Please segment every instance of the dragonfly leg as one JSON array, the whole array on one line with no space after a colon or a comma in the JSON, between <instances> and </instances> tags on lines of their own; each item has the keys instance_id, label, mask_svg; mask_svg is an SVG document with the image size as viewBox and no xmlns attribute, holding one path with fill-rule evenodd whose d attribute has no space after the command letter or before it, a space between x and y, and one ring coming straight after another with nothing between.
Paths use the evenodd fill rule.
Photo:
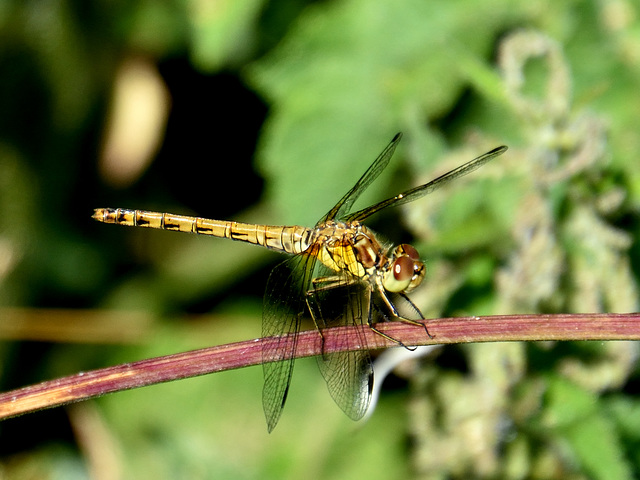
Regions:
<instances>
[{"instance_id":1,"label":"dragonfly leg","mask_svg":"<svg viewBox=\"0 0 640 480\"><path fill-rule=\"evenodd\" d=\"M336 276L329 276L327 277L323 277L313 278L312 281L313 288L307 291L306 296L306 302L313 321L317 329L322 337L322 327L318 321L323 318L320 305L316 298L317 293L339 287L344 284L342 282L342 277Z\"/></svg>"},{"instance_id":2,"label":"dragonfly leg","mask_svg":"<svg viewBox=\"0 0 640 480\"><path fill-rule=\"evenodd\" d=\"M395 306L391 300L388 296L387 292L382 285L378 285L378 289L382 298L392 315L400 321L410 324L423 327L426 333L431 340L435 337L429 333L426 325L422 322L410 319L400 315ZM405 293L399 293L402 297L420 317L420 318L424 320L424 317L419 309L409 298Z\"/></svg>"},{"instance_id":3,"label":"dragonfly leg","mask_svg":"<svg viewBox=\"0 0 640 480\"><path fill-rule=\"evenodd\" d=\"M314 288L307 292L308 295L312 295L316 293L324 290L328 290L339 287L345 285L345 276L333 275L335 276L330 276L313 278L312 283Z\"/></svg>"},{"instance_id":4,"label":"dragonfly leg","mask_svg":"<svg viewBox=\"0 0 640 480\"><path fill-rule=\"evenodd\" d=\"M306 294L306 302L314 324L320 335L322 340L322 351L324 351L324 336L322 330L328 326L321 308L321 303L318 299L317 295L334 289L343 287L347 284L349 284L349 279L339 275L334 275L330 276L312 278L312 284L313 288L309 289Z\"/></svg>"},{"instance_id":5,"label":"dragonfly leg","mask_svg":"<svg viewBox=\"0 0 640 480\"><path fill-rule=\"evenodd\" d=\"M318 320L322 318L321 308L319 304L316 300L315 294L315 290L308 291L305 299L310 315L319 334L321 338L322 346L322 351L324 351L324 336L322 332L322 329L319 324Z\"/></svg>"},{"instance_id":6,"label":"dragonfly leg","mask_svg":"<svg viewBox=\"0 0 640 480\"><path fill-rule=\"evenodd\" d=\"M410 299L405 293L399 293L402 297L420 317L420 318L424 320L424 316L420 310ZM420 325L423 327L426 333L430 339L434 339L435 335L431 335L428 330L426 325L424 323L415 321L399 316L400 320L411 324Z\"/></svg>"},{"instance_id":7,"label":"dragonfly leg","mask_svg":"<svg viewBox=\"0 0 640 480\"><path fill-rule=\"evenodd\" d=\"M343 285L343 277L337 276L318 277L312 279L313 288L307 291L305 300L315 326L321 338L322 344L322 351L324 351L324 336L322 332L324 325L320 302L317 301L317 293L339 287L339 286Z\"/></svg>"},{"instance_id":8,"label":"dragonfly leg","mask_svg":"<svg viewBox=\"0 0 640 480\"><path fill-rule=\"evenodd\" d=\"M399 340L386 334L379 330L374 326L372 313L374 309L379 310L379 307L374 304L373 297L370 292L369 297L369 312L367 320L368 325L371 330L375 333L388 340L393 342L402 347L410 351L413 351L417 348L415 347L408 346ZM379 313L386 317L383 311Z\"/></svg>"}]
</instances>

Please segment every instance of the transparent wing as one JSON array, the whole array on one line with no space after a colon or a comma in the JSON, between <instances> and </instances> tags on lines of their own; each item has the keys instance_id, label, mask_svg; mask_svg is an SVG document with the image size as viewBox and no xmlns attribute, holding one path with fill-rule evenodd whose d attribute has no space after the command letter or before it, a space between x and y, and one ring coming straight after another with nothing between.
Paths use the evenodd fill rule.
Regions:
<instances>
[{"instance_id":1,"label":"transparent wing","mask_svg":"<svg viewBox=\"0 0 640 480\"><path fill-rule=\"evenodd\" d=\"M352 419L356 421L361 419L367 411L371 400L373 384L373 369L369 353L363 350L358 351L335 353L318 357L319 368L326 382L330 394L338 406Z\"/></svg>"},{"instance_id":2,"label":"transparent wing","mask_svg":"<svg viewBox=\"0 0 640 480\"><path fill-rule=\"evenodd\" d=\"M269 433L274 429L279 419L286 400L292 375L301 321L308 313L305 294L309 290L316 258L305 254L299 254L274 267L268 279L264 300L262 337L264 342L262 351L264 380L263 393L263 405Z\"/></svg>"},{"instance_id":3,"label":"transparent wing","mask_svg":"<svg viewBox=\"0 0 640 480\"><path fill-rule=\"evenodd\" d=\"M349 212L354 203L359 197L387 166L396 148L402 137L402 133L397 133L389 144L376 159L359 180L321 220L319 221L317 225L321 224L329 220L340 218Z\"/></svg>"},{"instance_id":4,"label":"transparent wing","mask_svg":"<svg viewBox=\"0 0 640 480\"><path fill-rule=\"evenodd\" d=\"M357 343L366 347L366 341L362 332L363 324L367 323L371 294L367 285L345 275L333 276L327 271L325 276L314 282L314 294L310 297L314 318L321 331L327 328L341 326L357 326L336 339L339 344L353 344L353 339L346 336L353 335L355 331L359 337ZM317 358L319 368L327 384L330 394L338 406L353 420L358 420L364 416L370 403L373 384L373 370L369 350L362 350L331 353L325 353Z\"/></svg>"},{"instance_id":5,"label":"transparent wing","mask_svg":"<svg viewBox=\"0 0 640 480\"><path fill-rule=\"evenodd\" d=\"M390 206L397 206L411 202L428 194L443 186L453 180L472 172L507 150L507 146L500 146L429 182L423 185L408 190L400 194L382 201L376 204L345 216L344 220L348 222L355 221L361 221L381 210Z\"/></svg>"}]
</instances>

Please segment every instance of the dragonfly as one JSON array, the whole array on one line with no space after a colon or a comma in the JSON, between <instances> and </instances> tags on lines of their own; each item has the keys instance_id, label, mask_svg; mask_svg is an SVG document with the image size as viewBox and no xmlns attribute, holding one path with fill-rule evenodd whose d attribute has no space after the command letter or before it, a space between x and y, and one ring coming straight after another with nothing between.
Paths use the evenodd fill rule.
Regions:
<instances>
[{"instance_id":1,"label":"dragonfly","mask_svg":"<svg viewBox=\"0 0 640 480\"><path fill-rule=\"evenodd\" d=\"M178 231L231 239L261 246L291 255L288 259L276 266L269 275L264 298L262 337L273 341L263 342L262 352L264 381L262 402L269 433L274 429L280 418L290 388L300 329L304 319L310 317L320 333L333 326L356 326L362 348L354 351L324 353L318 356L318 365L334 401L353 420L361 420L370 405L373 381L372 361L361 327L365 327L400 346L407 346L376 328L378 322L396 320L423 327L430 337L422 314L406 295L421 283L425 275L425 266L415 248L407 243L389 247L361 222L382 210L412 202L475 170L506 151L507 146L500 146L426 183L352 213L354 203L388 165L403 135L399 132L348 192L311 228L300 226L275 226L244 223L140 210L104 208L95 209L93 219L106 223Z\"/></svg>"}]
</instances>

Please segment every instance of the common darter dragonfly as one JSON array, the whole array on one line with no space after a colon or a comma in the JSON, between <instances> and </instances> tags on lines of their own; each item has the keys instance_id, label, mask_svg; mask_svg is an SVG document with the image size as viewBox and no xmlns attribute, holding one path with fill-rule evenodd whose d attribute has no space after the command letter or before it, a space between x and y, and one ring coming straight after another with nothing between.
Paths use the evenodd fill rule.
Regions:
<instances>
[{"instance_id":1,"label":"common darter dragonfly","mask_svg":"<svg viewBox=\"0 0 640 480\"><path fill-rule=\"evenodd\" d=\"M400 345L406 345L378 330L375 324L381 321L397 320L423 327L429 336L422 313L405 295L420 284L425 274L425 268L415 248L407 244L389 247L380 241L372 231L362 224L365 219L387 207L403 205L426 195L455 179L475 170L507 150L506 145L496 148L423 185L415 187L361 210L350 212L354 203L387 166L402 136L399 132L357 182L313 228L298 226L269 226L137 210L103 208L95 209L93 217L100 222L202 234L260 245L293 256L274 268L267 282L264 300L262 338L274 337L276 341L263 343L263 366L264 372L263 405L269 433L276 427L286 400L292 375L298 337L302 320L310 316L321 335L324 329L335 326L367 325L373 332ZM359 332L362 350L324 354L317 357L320 370L336 403L354 421L363 417L370 403L373 380L373 369L365 338Z\"/></svg>"}]
</instances>

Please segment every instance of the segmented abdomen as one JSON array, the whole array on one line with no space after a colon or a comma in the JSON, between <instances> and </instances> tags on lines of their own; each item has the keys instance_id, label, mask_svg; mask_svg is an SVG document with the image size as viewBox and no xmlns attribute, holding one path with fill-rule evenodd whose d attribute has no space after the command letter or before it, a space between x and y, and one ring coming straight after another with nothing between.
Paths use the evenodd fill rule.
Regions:
<instances>
[{"instance_id":1,"label":"segmented abdomen","mask_svg":"<svg viewBox=\"0 0 640 480\"><path fill-rule=\"evenodd\" d=\"M312 230L299 226L274 226L215 220L211 219L140 210L101 208L95 210L93 218L101 222L124 225L176 231L206 235L230 239L263 246L273 250L295 254L303 252L309 245L309 240Z\"/></svg>"}]
</instances>

